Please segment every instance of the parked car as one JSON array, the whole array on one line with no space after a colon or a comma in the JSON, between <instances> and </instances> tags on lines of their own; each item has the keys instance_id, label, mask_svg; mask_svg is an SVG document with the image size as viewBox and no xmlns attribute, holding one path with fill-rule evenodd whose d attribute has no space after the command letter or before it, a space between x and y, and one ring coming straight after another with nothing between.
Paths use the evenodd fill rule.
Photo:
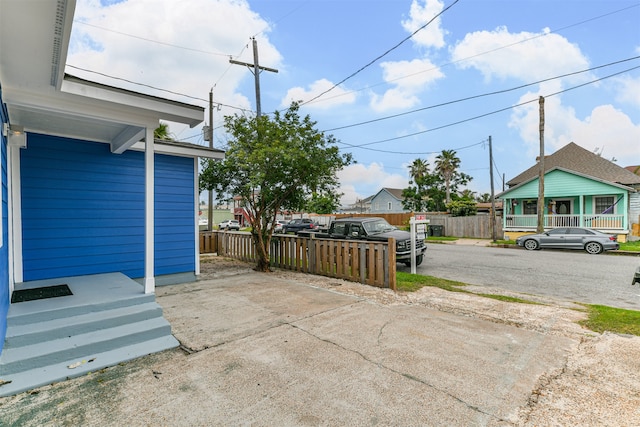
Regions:
<instances>
[{"instance_id":1,"label":"parked car","mask_svg":"<svg viewBox=\"0 0 640 427\"><path fill-rule=\"evenodd\" d=\"M525 235L517 238L516 243L528 250L536 250L545 248L574 249L584 250L590 254L599 254L606 250L615 250L619 249L619 244L616 236L600 232L596 230L574 227L568 227L566 228L557 228L538 234Z\"/></svg>"},{"instance_id":2,"label":"parked car","mask_svg":"<svg viewBox=\"0 0 640 427\"><path fill-rule=\"evenodd\" d=\"M350 239L372 241L386 241L391 237L396 240L396 261L404 263L407 267L411 265L411 234L406 231L398 229L387 222L384 218L374 217L360 217L356 218L344 218L338 219L332 222L327 233L321 233L318 237L326 237L336 239ZM424 239L416 239L416 265L420 265L423 261L425 253L427 249Z\"/></svg>"},{"instance_id":3,"label":"parked car","mask_svg":"<svg viewBox=\"0 0 640 427\"><path fill-rule=\"evenodd\" d=\"M219 223L218 228L221 230L234 230L239 231L240 229L240 225L238 220L226 220Z\"/></svg>"},{"instance_id":4,"label":"parked car","mask_svg":"<svg viewBox=\"0 0 640 427\"><path fill-rule=\"evenodd\" d=\"M306 218L302 218L300 219L293 219L287 223L283 225L283 232L286 233L292 232L297 233L301 231L316 231L319 227L313 220Z\"/></svg>"},{"instance_id":5,"label":"parked car","mask_svg":"<svg viewBox=\"0 0 640 427\"><path fill-rule=\"evenodd\" d=\"M274 233L282 233L284 225L288 223L290 221L284 220L277 220L275 224L274 231Z\"/></svg>"}]
</instances>

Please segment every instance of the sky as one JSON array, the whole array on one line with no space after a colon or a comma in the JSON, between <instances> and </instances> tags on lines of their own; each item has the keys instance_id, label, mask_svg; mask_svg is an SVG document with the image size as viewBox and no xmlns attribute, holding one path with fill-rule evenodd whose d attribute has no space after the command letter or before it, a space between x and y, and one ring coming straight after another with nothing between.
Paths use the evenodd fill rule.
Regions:
<instances>
[{"instance_id":1,"label":"sky","mask_svg":"<svg viewBox=\"0 0 640 427\"><path fill-rule=\"evenodd\" d=\"M410 179L408 166L419 157L433 167L437 153L453 149L461 161L460 170L473 178L466 188L478 194L491 193L490 166L494 171L494 193L501 193L506 182L534 164L540 152L540 96L544 97L544 151L548 156L571 141L622 166L640 165L640 0L180 0L77 0L66 69L69 74L117 87L206 107L204 124L208 124L209 92L213 93L214 148L224 148L229 138L222 125L225 116L256 114L255 76L249 67L229 63L229 59L254 64L253 38L256 42L259 65L276 71L259 72L261 114L287 109L293 101L301 102L300 112L315 121L318 130L334 136L342 153L352 153L355 162L338 173L343 206L373 195L383 188L407 188ZM169 122L169 130L175 139L207 146L202 130Z\"/></svg>"}]
</instances>

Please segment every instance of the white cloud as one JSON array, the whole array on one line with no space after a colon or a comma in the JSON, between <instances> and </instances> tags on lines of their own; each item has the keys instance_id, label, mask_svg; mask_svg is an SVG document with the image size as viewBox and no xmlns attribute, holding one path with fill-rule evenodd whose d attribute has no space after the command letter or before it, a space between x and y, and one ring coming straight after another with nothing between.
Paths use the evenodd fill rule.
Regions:
<instances>
[{"instance_id":1,"label":"white cloud","mask_svg":"<svg viewBox=\"0 0 640 427\"><path fill-rule=\"evenodd\" d=\"M492 78L514 78L526 82L530 82L588 68L589 61L582 53L577 45L571 43L565 38L557 34L549 33L547 28L540 33L523 32L517 33L510 33L506 27L499 27L492 31L480 31L467 34L464 39L455 46L452 51L452 61L458 61L457 66L461 68L477 68L489 82ZM567 78L573 81L582 81L586 76Z\"/></svg>"},{"instance_id":2,"label":"white cloud","mask_svg":"<svg viewBox=\"0 0 640 427\"><path fill-rule=\"evenodd\" d=\"M623 167L640 163L640 124L633 123L629 116L610 105L603 105L595 107L588 116L583 119L578 118L574 109L563 105L559 97L545 98L545 124L544 131L545 153L550 154L569 143L573 142L590 151L602 150L602 155L608 159L617 158L616 164ZM532 162L539 153L539 110L538 103L533 103L516 109L512 115L509 126L518 129L522 139L529 148L526 154ZM530 99L536 94L528 94L523 96L521 100Z\"/></svg>"},{"instance_id":3,"label":"white cloud","mask_svg":"<svg viewBox=\"0 0 640 427\"><path fill-rule=\"evenodd\" d=\"M282 100L280 106L285 108L289 106L292 101L307 101L315 97L332 88L335 85L326 79L322 79L316 81L311 84L308 90L301 87L295 87L288 90L285 96ZM345 90L340 87L335 87L328 93L324 95L316 101L313 101L306 105L307 108L318 109L329 109L341 105L355 103L356 97L355 92L350 92Z\"/></svg>"},{"instance_id":4,"label":"white cloud","mask_svg":"<svg viewBox=\"0 0 640 427\"><path fill-rule=\"evenodd\" d=\"M379 64L383 70L383 77L385 81L394 85L394 87L388 90L382 95L372 94L370 105L373 110L377 112L382 112L390 110L411 108L420 102L419 94L425 90L436 81L444 77L440 69L429 60L425 59L416 59L409 61L385 62Z\"/></svg>"},{"instance_id":5,"label":"white cloud","mask_svg":"<svg viewBox=\"0 0 640 427\"><path fill-rule=\"evenodd\" d=\"M384 170L384 165L376 162L373 162L368 165L357 163L346 167L338 173L338 178L341 184L339 191L344 193L341 200L342 205L347 205L354 204L356 200L372 196L384 187L391 188L405 188L409 185L407 177L396 173L390 173ZM360 189L360 192L356 192L355 188Z\"/></svg>"},{"instance_id":6,"label":"white cloud","mask_svg":"<svg viewBox=\"0 0 640 427\"><path fill-rule=\"evenodd\" d=\"M249 3L244 0L185 0L178 2L162 2L160 7L151 7L147 0L127 0L104 7L99 0L78 0L67 64L191 96L200 100L169 93L71 68L67 72L98 82L203 106L207 104L209 90L214 86L214 101L243 108L251 108L252 100L236 92L241 81L253 77L246 67L229 64L229 57L245 62L253 63L250 35L261 33L257 38L261 64L277 68L282 62L281 55L266 36L270 28L267 22L250 9ZM239 110L224 110L218 115L235 113Z\"/></svg>"},{"instance_id":7,"label":"white cloud","mask_svg":"<svg viewBox=\"0 0 640 427\"><path fill-rule=\"evenodd\" d=\"M618 86L618 93L615 99L619 102L628 104L637 108L640 108L640 77L634 78L630 76L625 76L615 80Z\"/></svg>"},{"instance_id":8,"label":"white cloud","mask_svg":"<svg viewBox=\"0 0 640 427\"><path fill-rule=\"evenodd\" d=\"M444 3L439 0L413 0L410 8L409 19L402 21L402 25L405 30L410 33L414 32L431 20L435 16L442 11L444 7ZM440 48L444 46L444 35L445 33L441 27L441 19L437 18L426 27L412 37L412 41L419 46Z\"/></svg>"}]
</instances>

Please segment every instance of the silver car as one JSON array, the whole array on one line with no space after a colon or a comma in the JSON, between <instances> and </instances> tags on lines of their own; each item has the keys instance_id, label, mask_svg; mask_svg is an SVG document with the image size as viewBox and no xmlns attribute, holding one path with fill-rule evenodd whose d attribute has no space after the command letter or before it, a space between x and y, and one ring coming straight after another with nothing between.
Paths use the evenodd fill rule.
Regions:
<instances>
[{"instance_id":1,"label":"silver car","mask_svg":"<svg viewBox=\"0 0 640 427\"><path fill-rule=\"evenodd\" d=\"M568 249L575 249L584 250L590 254L599 254L606 250L615 250L619 249L619 244L616 236L600 232L596 230L573 227L557 228L538 234L525 235L517 238L516 243L528 250L535 250L545 248Z\"/></svg>"}]
</instances>

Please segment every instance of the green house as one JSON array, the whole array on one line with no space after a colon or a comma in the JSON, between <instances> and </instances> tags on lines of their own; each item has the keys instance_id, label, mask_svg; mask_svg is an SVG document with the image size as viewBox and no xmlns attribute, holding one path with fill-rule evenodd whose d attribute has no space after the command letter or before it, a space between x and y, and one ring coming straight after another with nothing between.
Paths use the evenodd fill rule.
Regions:
<instances>
[{"instance_id":1,"label":"green house","mask_svg":"<svg viewBox=\"0 0 640 427\"><path fill-rule=\"evenodd\" d=\"M572 142L554 153L544 158L544 202L543 209L545 230L560 227L577 227L590 228L618 235L619 241L638 240L640 215L640 176L610 161L579 146ZM506 239L514 239L520 235L536 232L538 217L539 160L535 165L518 175L507 183L509 188L497 196L504 201L503 229Z\"/></svg>"}]
</instances>

